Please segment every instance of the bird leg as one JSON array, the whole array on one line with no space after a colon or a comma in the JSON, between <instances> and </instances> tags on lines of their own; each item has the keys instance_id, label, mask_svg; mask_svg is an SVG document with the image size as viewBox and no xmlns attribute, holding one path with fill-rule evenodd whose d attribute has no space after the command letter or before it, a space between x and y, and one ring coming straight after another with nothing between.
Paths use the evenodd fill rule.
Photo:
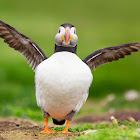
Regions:
<instances>
[{"instance_id":1,"label":"bird leg","mask_svg":"<svg viewBox=\"0 0 140 140\"><path fill-rule=\"evenodd\" d=\"M73 132L69 132L68 129L70 122L70 120L67 120L67 124L65 129L62 131L56 133L58 133L71 134Z\"/></svg>"},{"instance_id":2,"label":"bird leg","mask_svg":"<svg viewBox=\"0 0 140 140\"><path fill-rule=\"evenodd\" d=\"M49 129L48 126L48 118L45 118L45 130L43 131L41 131L41 133L46 134L51 134L56 133L56 132Z\"/></svg>"}]
</instances>

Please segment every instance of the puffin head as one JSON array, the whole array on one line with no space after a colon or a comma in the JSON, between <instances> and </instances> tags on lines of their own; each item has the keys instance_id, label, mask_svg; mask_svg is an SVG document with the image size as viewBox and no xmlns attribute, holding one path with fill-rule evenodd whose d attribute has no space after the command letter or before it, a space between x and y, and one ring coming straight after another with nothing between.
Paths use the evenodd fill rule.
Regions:
<instances>
[{"instance_id":1,"label":"puffin head","mask_svg":"<svg viewBox=\"0 0 140 140\"><path fill-rule=\"evenodd\" d=\"M76 29L72 24L66 23L64 24L62 24L58 29L58 31L55 37L55 43L57 46L70 47L76 47L77 45L78 38L76 34Z\"/></svg>"}]
</instances>

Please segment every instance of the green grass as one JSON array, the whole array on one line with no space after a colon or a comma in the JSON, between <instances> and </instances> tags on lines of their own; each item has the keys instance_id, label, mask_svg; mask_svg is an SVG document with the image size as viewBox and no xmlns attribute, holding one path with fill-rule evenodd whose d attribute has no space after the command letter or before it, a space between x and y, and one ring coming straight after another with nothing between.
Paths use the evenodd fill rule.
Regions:
<instances>
[{"instance_id":1,"label":"green grass","mask_svg":"<svg viewBox=\"0 0 140 140\"><path fill-rule=\"evenodd\" d=\"M122 130L118 128L110 128L112 129L108 128L104 128L106 129L99 130L98 132L88 134L84 136L81 136L75 139L76 140L84 140L89 139L100 140L104 139L105 140L138 140L140 139L140 135L139 132L136 131L136 129L130 128L132 129ZM136 134L137 133L139 134Z\"/></svg>"},{"instance_id":2,"label":"green grass","mask_svg":"<svg viewBox=\"0 0 140 140\"><path fill-rule=\"evenodd\" d=\"M130 122L127 121L123 122L119 122L117 126L113 124L108 122L95 125L89 124L80 124L75 127L77 128L69 129L69 131L75 133L79 132L79 136L74 140L84 140L89 139L100 140L104 139L102 140L139 140L140 138L140 124L139 124L135 122ZM85 130L98 130L95 132L93 132L83 135ZM63 127L57 127L52 130L56 131L61 131L65 128ZM126 126L124 127L126 128L119 127L122 125Z\"/></svg>"}]
</instances>

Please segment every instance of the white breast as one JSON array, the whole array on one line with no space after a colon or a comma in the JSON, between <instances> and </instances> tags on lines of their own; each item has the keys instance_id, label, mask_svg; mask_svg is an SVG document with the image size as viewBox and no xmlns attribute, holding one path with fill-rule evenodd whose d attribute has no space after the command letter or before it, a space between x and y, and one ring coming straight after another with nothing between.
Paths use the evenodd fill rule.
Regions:
<instances>
[{"instance_id":1,"label":"white breast","mask_svg":"<svg viewBox=\"0 0 140 140\"><path fill-rule=\"evenodd\" d=\"M82 62L78 56L74 54L69 52L58 52L53 55L49 58L44 61L37 67L35 75L36 91L36 97L38 106L50 114L50 116L56 119L64 119L65 116L73 110L75 109L78 104L82 104L80 103L83 99L83 97L87 97L86 94L88 94L88 91L92 81L92 74L88 66L83 62Z\"/></svg>"}]
</instances>

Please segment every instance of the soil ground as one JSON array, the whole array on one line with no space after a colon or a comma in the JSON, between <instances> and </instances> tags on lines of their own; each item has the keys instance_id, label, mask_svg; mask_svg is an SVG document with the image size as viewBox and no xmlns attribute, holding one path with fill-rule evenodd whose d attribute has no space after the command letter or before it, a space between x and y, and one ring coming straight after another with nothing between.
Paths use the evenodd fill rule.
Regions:
<instances>
[{"instance_id":1,"label":"soil ground","mask_svg":"<svg viewBox=\"0 0 140 140\"><path fill-rule=\"evenodd\" d=\"M126 120L130 117L134 118L136 121L140 121L140 112L138 111L133 111L126 110L122 111L111 113L104 114L100 115L102 114L98 115L94 114L86 115L82 116L72 122L77 123L81 123L79 122L86 123L98 123L106 121L110 121L110 117L113 116L117 119L117 120L122 121Z\"/></svg>"},{"instance_id":2,"label":"soil ground","mask_svg":"<svg viewBox=\"0 0 140 140\"><path fill-rule=\"evenodd\" d=\"M63 140L72 139L78 136L79 136L79 134L78 132L70 134L71 135L58 134L54 134L48 135L44 134L40 134L40 131L44 129L44 124L43 122L39 123L29 120L20 119L20 118L9 117L7 118L0 119L0 140L45 140L43 139L52 140ZM117 112L109 114L97 115L93 114L82 116L74 120L73 121L70 126L71 128L75 127L78 123L82 122L86 123L90 123L94 124L99 123L106 121L110 121L110 117L113 116L119 120L121 121L126 120L127 120L128 117L133 117L136 121L140 121L140 112L130 111L119 111L121 112ZM54 126L53 124L49 123L50 128L53 128Z\"/></svg>"}]
</instances>

